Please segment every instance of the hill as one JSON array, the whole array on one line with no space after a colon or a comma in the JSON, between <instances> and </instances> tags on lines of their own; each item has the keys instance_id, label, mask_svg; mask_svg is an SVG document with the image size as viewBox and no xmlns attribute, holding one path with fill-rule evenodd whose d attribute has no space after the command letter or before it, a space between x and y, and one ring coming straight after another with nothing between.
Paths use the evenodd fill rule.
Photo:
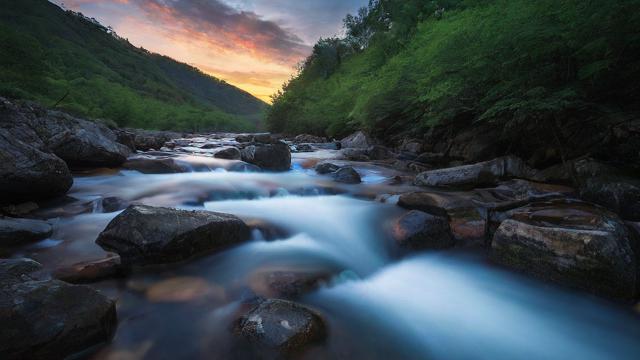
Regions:
<instances>
[{"instance_id":1,"label":"hill","mask_svg":"<svg viewBox=\"0 0 640 360\"><path fill-rule=\"evenodd\" d=\"M67 11L45 0L0 0L0 39L3 49L0 53L0 95L37 101L46 106L54 106L82 116L112 120L120 126L168 130L251 130L256 128L267 105L250 94L190 66L134 46L108 28L81 14Z\"/></svg>"},{"instance_id":2,"label":"hill","mask_svg":"<svg viewBox=\"0 0 640 360\"><path fill-rule=\"evenodd\" d=\"M404 138L425 136L436 128L448 126L452 133L481 124L494 124L493 138L521 136L526 129L529 138L539 136L545 140L553 139L551 134L571 122L587 123L592 120L623 121L638 114L640 94L640 1L520 0L445 0L436 2L415 0L375 0L356 14L345 17L345 37L320 40L296 77L275 97L267 118L270 130L287 133L312 132L322 135L342 136L359 129L366 130L381 138L399 141Z\"/></svg>"}]
</instances>

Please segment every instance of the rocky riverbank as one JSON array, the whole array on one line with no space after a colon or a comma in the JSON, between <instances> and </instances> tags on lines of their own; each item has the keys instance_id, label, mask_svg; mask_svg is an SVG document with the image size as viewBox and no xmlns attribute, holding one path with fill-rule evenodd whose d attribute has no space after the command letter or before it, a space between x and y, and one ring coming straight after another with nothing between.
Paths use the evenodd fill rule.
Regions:
<instances>
[{"instance_id":1,"label":"rocky riverbank","mask_svg":"<svg viewBox=\"0 0 640 360\"><path fill-rule=\"evenodd\" d=\"M0 332L0 351L11 359L60 357L94 350L111 339L117 327L115 302L89 285L105 279L128 278L131 273L178 267L258 239L268 241L290 236L279 224L252 221L230 214L197 208L211 201L241 198L276 198L287 195L311 196L350 193L355 197L393 206L398 215L388 219L387 236L401 256L422 252L468 250L479 251L496 265L540 279L626 304L637 301L640 290L640 185L632 167L580 154L561 163L535 168L536 163L507 153L493 158L459 156L453 151L435 152L439 146L416 140L407 140L397 147L388 147L360 132L338 142L305 134L291 137L269 134L189 134L114 128L29 104L0 99L0 188L2 192L0 227L0 273L1 317L5 324L16 324ZM227 334L234 339L229 351L239 357L261 354L268 358L291 357L324 342L330 329L321 311L294 301L303 295L330 283L335 274L329 269L290 271L275 268L250 275L245 294L231 313ZM163 194L143 198L104 196L84 202L67 194L75 178L96 172L116 175L120 171L170 175L212 171L275 174L288 172L292 169L315 175L323 185L277 187L267 178L246 179L260 183L260 192L255 194L223 187L203 193L196 192L181 203L197 210L177 209L163 205ZM20 247L51 238L54 219L73 215L115 213L92 241L106 252L105 258L79 260L71 265L48 270L31 259L20 258ZM194 298L217 299L221 292L196 277L143 288L149 298L173 301ZM361 170L369 165L386 176L374 189L367 186L370 175ZM453 148L466 146L470 154L487 154L471 144L453 143Z\"/></svg>"}]
</instances>

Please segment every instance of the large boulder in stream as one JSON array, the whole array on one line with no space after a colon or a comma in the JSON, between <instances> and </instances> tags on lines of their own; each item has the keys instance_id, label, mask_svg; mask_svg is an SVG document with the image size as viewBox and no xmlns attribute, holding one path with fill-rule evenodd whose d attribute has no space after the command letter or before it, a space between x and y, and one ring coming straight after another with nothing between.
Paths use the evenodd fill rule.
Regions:
<instances>
[{"instance_id":1,"label":"large boulder in stream","mask_svg":"<svg viewBox=\"0 0 640 360\"><path fill-rule=\"evenodd\" d=\"M190 171L190 166L186 163L177 160L171 157L165 156L161 157L157 157L146 155L136 155L129 158L122 166L125 169L138 171L145 174L160 174L183 173Z\"/></svg>"},{"instance_id":2,"label":"large boulder in stream","mask_svg":"<svg viewBox=\"0 0 640 360\"><path fill-rule=\"evenodd\" d=\"M19 201L54 197L65 194L73 184L73 177L66 163L58 157L44 149L40 149L17 138L8 130L0 128L0 203L11 201Z\"/></svg>"},{"instance_id":3,"label":"large boulder in stream","mask_svg":"<svg viewBox=\"0 0 640 360\"><path fill-rule=\"evenodd\" d=\"M14 246L37 241L47 238L53 233L53 228L49 223L40 220L24 219L4 217L0 217L0 248L10 246Z\"/></svg>"},{"instance_id":4,"label":"large boulder in stream","mask_svg":"<svg viewBox=\"0 0 640 360\"><path fill-rule=\"evenodd\" d=\"M361 131L357 131L356 133L352 134L345 138L340 141L341 148L345 149L349 148L360 149L367 149L372 146L377 144L374 140L365 133Z\"/></svg>"},{"instance_id":5,"label":"large boulder in stream","mask_svg":"<svg viewBox=\"0 0 640 360\"><path fill-rule=\"evenodd\" d=\"M248 163L256 165L265 170L272 171L288 171L291 166L291 152L289 146L281 142L270 144L262 144L250 145L241 150L242 160Z\"/></svg>"},{"instance_id":6,"label":"large boulder in stream","mask_svg":"<svg viewBox=\"0 0 640 360\"><path fill-rule=\"evenodd\" d=\"M449 248L455 245L451 232L448 218L443 216L438 216L415 210L409 212L396 221L394 225L393 232L394 237L399 246L415 250L432 250Z\"/></svg>"},{"instance_id":7,"label":"large boulder in stream","mask_svg":"<svg viewBox=\"0 0 640 360\"><path fill-rule=\"evenodd\" d=\"M132 205L110 222L106 228L99 236L95 242L106 250L118 253L121 257L123 265L146 265L170 263L186 260L197 255L222 249L250 239L250 231L248 226L241 220L233 215L203 211L191 211L136 205Z\"/></svg>"},{"instance_id":8,"label":"large boulder in stream","mask_svg":"<svg viewBox=\"0 0 640 360\"><path fill-rule=\"evenodd\" d=\"M493 236L491 255L495 261L506 266L553 282L610 297L624 299L631 299L638 294L638 275L637 260L633 250L630 234L624 223L614 214L602 208L588 204L562 201L541 202L513 210L509 218L503 221Z\"/></svg>"},{"instance_id":9,"label":"large boulder in stream","mask_svg":"<svg viewBox=\"0 0 640 360\"><path fill-rule=\"evenodd\" d=\"M247 343L250 349L246 355L259 355L259 358L276 358L292 356L300 352L310 345L324 339L326 335L326 327L321 317L313 311L303 306L293 302L277 299L263 300L237 321L233 329L234 334L243 342Z\"/></svg>"},{"instance_id":10,"label":"large boulder in stream","mask_svg":"<svg viewBox=\"0 0 640 360\"><path fill-rule=\"evenodd\" d=\"M117 322L115 303L91 288L86 286L71 285L61 281L48 279L41 274L41 265L29 259L2 259L0 263L0 341L0 353L3 359L63 359L110 340L116 330Z\"/></svg>"},{"instance_id":11,"label":"large boulder in stream","mask_svg":"<svg viewBox=\"0 0 640 360\"><path fill-rule=\"evenodd\" d=\"M426 171L416 176L415 185L422 186L442 187L465 188L471 188L496 185L500 180L508 178L529 178L533 176L533 170L526 165L523 160L512 156L505 156L489 161L473 164L435 170Z\"/></svg>"},{"instance_id":12,"label":"large boulder in stream","mask_svg":"<svg viewBox=\"0 0 640 360\"><path fill-rule=\"evenodd\" d=\"M343 167L339 169L333 173L333 177L334 181L342 183L351 184L358 184L362 182L360 175L353 167L347 166L348 167Z\"/></svg>"}]
</instances>

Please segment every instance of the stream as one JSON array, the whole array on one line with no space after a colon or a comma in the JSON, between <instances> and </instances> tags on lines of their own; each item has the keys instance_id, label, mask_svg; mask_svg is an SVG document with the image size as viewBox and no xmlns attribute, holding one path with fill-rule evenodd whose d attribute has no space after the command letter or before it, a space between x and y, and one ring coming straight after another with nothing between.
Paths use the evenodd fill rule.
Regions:
<instances>
[{"instance_id":1,"label":"stream","mask_svg":"<svg viewBox=\"0 0 640 360\"><path fill-rule=\"evenodd\" d=\"M176 152L176 159L190 165L194 172L171 174L143 174L136 171L103 169L76 173L68 199L40 209L40 215L55 225L53 237L25 247L12 256L30 256L50 270L82 261L104 258L107 254L93 241L118 212L105 212L102 199L111 198L148 205L216 211L237 215L249 224L264 223L278 230L273 236L255 229L248 243L178 265L135 271L126 278L101 281L90 285L117 300L119 327L112 342L89 357L93 359L228 359L233 352L230 326L243 301L264 287L259 274L272 270L330 273L328 281L296 301L320 312L328 326L328 339L300 355L300 359L637 359L640 354L640 317L632 310L580 292L574 292L509 272L490 264L483 252L457 249L439 252L405 253L396 247L389 234L390 223L404 212L386 194L398 192L399 185L389 185L398 172L368 163L352 163L363 179L362 185L335 184L328 176L317 175L310 164L336 156L334 149L294 154L292 170L285 173L230 172L238 162Z\"/></svg>"}]
</instances>

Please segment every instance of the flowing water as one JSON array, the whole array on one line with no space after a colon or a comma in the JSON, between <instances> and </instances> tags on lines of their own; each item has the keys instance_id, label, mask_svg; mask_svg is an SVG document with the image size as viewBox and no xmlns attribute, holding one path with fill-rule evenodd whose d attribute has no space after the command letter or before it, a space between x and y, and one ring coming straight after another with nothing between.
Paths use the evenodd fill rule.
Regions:
<instances>
[{"instance_id":1,"label":"flowing water","mask_svg":"<svg viewBox=\"0 0 640 360\"><path fill-rule=\"evenodd\" d=\"M78 174L68 200L45 207L40 214L56 225L52 238L19 250L14 256L31 256L50 269L107 256L94 242L97 236L119 212L105 212L102 199L111 198L151 205L234 213L249 223L264 223L277 229L275 238L257 230L248 243L180 265L135 272L127 278L104 281L91 285L118 300L119 328L112 343L92 357L96 359L226 359L232 352L230 325L240 310L242 301L261 290L259 273L276 270L329 273L332 277L319 288L297 300L322 314L328 325L328 340L309 349L300 358L383 359L638 359L640 355L640 319L632 310L580 293L574 293L492 267L483 254L452 251L407 255L395 247L388 234L389 223L403 213L397 206L373 199L400 190L397 186L387 185L397 173L374 165L361 164L355 168L363 175L363 185L339 185L307 168L319 159L331 158L336 152L326 150L294 155L293 171L278 174L229 171L237 162L180 154L177 159L191 165L194 172L164 175L146 175L133 171L98 171Z\"/></svg>"}]
</instances>

